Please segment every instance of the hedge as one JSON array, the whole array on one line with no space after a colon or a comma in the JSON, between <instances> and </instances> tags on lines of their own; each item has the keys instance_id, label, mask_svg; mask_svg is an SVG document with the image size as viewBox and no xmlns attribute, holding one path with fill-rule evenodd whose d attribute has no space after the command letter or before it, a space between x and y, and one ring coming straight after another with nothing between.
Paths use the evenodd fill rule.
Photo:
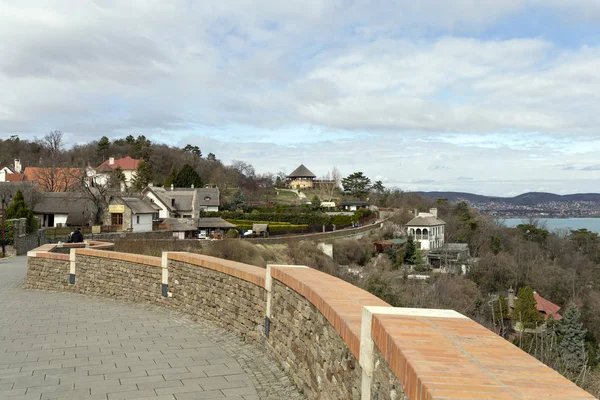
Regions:
<instances>
[{"instance_id":1,"label":"hedge","mask_svg":"<svg viewBox=\"0 0 600 400\"><path fill-rule=\"evenodd\" d=\"M4 226L5 234L5 243L8 244L13 244L14 238L14 224L12 220L5 220ZM1 240L1 235L0 237L0 242Z\"/></svg>"}]
</instances>

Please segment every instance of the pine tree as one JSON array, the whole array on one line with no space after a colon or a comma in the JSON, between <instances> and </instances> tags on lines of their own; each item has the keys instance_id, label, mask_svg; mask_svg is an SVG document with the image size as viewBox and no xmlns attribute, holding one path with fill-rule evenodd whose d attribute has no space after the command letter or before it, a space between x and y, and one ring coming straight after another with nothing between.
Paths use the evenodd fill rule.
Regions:
<instances>
[{"instance_id":1,"label":"pine tree","mask_svg":"<svg viewBox=\"0 0 600 400\"><path fill-rule=\"evenodd\" d=\"M414 240L412 236L409 236L405 247L404 252L403 259L404 263L412 264L416 250Z\"/></svg>"},{"instance_id":2,"label":"pine tree","mask_svg":"<svg viewBox=\"0 0 600 400\"><path fill-rule=\"evenodd\" d=\"M141 160L138 165L137 170L136 168L136 173L132 181L133 186L136 190L141 191L152 181L153 174L152 169L152 165L148 162Z\"/></svg>"},{"instance_id":3,"label":"pine tree","mask_svg":"<svg viewBox=\"0 0 600 400\"><path fill-rule=\"evenodd\" d=\"M247 201L241 190L239 188L233 193L232 198L230 205L231 209L235 211L235 210L240 209L245 210L247 207Z\"/></svg>"},{"instance_id":4,"label":"pine tree","mask_svg":"<svg viewBox=\"0 0 600 400\"><path fill-rule=\"evenodd\" d=\"M174 164L171 168L168 176L164 183L164 187L167 188L171 186L172 184L174 185L179 171L177 167L178 166Z\"/></svg>"},{"instance_id":5,"label":"pine tree","mask_svg":"<svg viewBox=\"0 0 600 400\"><path fill-rule=\"evenodd\" d=\"M585 348L585 337L587 332L580 320L581 314L576 305L571 302L563 314L563 318L558 327L559 332L562 337L559 346L559 350L563 364L567 370L572 374L578 374L586 364L587 360L587 356Z\"/></svg>"},{"instance_id":6,"label":"pine tree","mask_svg":"<svg viewBox=\"0 0 600 400\"><path fill-rule=\"evenodd\" d=\"M537 309L535 299L533 295L533 289L529 285L519 290L517 299L515 301L515 305L511 315L511 319L515 324L520 323L521 324L521 329L526 328L534 328L544 319Z\"/></svg>"},{"instance_id":7,"label":"pine tree","mask_svg":"<svg viewBox=\"0 0 600 400\"><path fill-rule=\"evenodd\" d=\"M195 188L201 188L203 185L202 179L193 167L189 164L185 164L182 168L177 174L175 181L173 183L175 187L191 187L193 184Z\"/></svg>"},{"instance_id":8,"label":"pine tree","mask_svg":"<svg viewBox=\"0 0 600 400\"><path fill-rule=\"evenodd\" d=\"M26 202L23 194L21 190L18 190L15 195L11 204L6 208L5 213L5 219L12 219L27 218L27 232L30 233L35 230L35 222L33 213Z\"/></svg>"}]
</instances>

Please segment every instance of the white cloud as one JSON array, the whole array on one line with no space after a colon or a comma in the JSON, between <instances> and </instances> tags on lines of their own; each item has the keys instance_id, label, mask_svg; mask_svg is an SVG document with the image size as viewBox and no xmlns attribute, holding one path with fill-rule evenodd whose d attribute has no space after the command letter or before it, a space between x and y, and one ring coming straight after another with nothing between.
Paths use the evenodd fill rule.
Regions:
<instances>
[{"instance_id":1,"label":"white cloud","mask_svg":"<svg viewBox=\"0 0 600 400\"><path fill-rule=\"evenodd\" d=\"M386 184L418 188L416 181L433 181L438 185L482 185L496 191L490 180L507 184L514 175L528 180L543 179L553 165L576 165L580 168L557 170L556 178L578 183L573 174L592 175L580 169L597 164L594 152L600 145L594 139L600 125L600 115L595 111L600 105L600 48L592 45L566 49L544 37L486 36L485 31L501 19L537 7L564 14L564 24L590 24L600 19L600 6L596 0L551 1L531 0L384 1L373 4L343 0L200 2L181 0L120 1L112 0L79 1L5 0L0 3L0 135L40 136L50 129L59 129L78 141L106 136L143 133L171 144L190 132L215 131L212 142L195 134L185 140L213 146L222 158L245 159L268 170L291 168L303 161L325 171L338 164L348 173L361 168L371 176L386 176ZM272 155L287 150L285 161ZM304 140L302 129L313 129ZM237 126L235 133L220 128ZM427 170L431 165L452 166Z\"/></svg>"}]
</instances>

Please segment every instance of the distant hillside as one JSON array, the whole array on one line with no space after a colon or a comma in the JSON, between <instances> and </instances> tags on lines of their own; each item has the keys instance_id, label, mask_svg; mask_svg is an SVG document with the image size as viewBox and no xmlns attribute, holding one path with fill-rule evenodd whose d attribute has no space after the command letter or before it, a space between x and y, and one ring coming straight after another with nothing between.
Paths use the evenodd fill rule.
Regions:
<instances>
[{"instance_id":1,"label":"distant hillside","mask_svg":"<svg viewBox=\"0 0 600 400\"><path fill-rule=\"evenodd\" d=\"M512 197L497 197L480 195L463 192L414 192L431 199L435 199L444 198L451 202L465 201L471 203L480 203L501 202L514 205L531 205L554 202L586 201L600 203L600 193L587 193L579 194L559 195L551 193L537 192L531 192Z\"/></svg>"}]
</instances>

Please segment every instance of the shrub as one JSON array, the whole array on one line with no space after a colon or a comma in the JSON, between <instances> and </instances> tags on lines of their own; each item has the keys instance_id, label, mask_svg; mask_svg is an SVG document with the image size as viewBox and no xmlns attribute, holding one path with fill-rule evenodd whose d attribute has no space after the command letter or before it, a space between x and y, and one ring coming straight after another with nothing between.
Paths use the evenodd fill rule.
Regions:
<instances>
[{"instance_id":1,"label":"shrub","mask_svg":"<svg viewBox=\"0 0 600 400\"><path fill-rule=\"evenodd\" d=\"M341 265L353 265L351 264L365 265L372 256L374 252L373 245L369 239L345 239L335 241L334 246L334 260Z\"/></svg>"},{"instance_id":2,"label":"shrub","mask_svg":"<svg viewBox=\"0 0 600 400\"><path fill-rule=\"evenodd\" d=\"M339 267L330 257L325 254L318 248L316 243L307 241L290 241L288 244L288 256L291 264L298 265L304 265L324 272L337 277Z\"/></svg>"}]
</instances>

